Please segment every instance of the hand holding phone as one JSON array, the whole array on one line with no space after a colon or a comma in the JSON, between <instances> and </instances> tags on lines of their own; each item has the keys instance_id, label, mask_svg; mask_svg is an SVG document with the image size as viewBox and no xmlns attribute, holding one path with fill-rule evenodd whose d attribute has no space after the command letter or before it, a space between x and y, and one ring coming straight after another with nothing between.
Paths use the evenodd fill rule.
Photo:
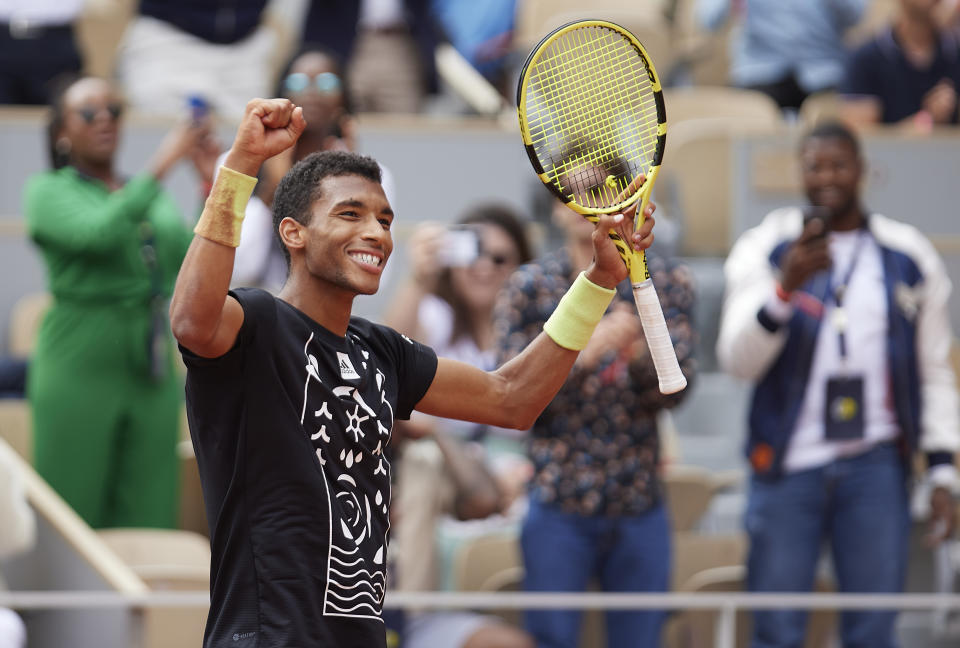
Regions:
<instances>
[{"instance_id":1,"label":"hand holding phone","mask_svg":"<svg viewBox=\"0 0 960 648\"><path fill-rule=\"evenodd\" d=\"M189 111L191 123L196 127L206 120L210 112L210 107L205 98L199 95L192 95L187 98L187 107Z\"/></svg>"},{"instance_id":2,"label":"hand holding phone","mask_svg":"<svg viewBox=\"0 0 960 648\"><path fill-rule=\"evenodd\" d=\"M480 238L476 228L469 225L454 225L448 227L443 237L442 245L439 251L439 258L442 264L447 267L465 267L471 265L480 256Z\"/></svg>"},{"instance_id":3,"label":"hand holding phone","mask_svg":"<svg viewBox=\"0 0 960 648\"><path fill-rule=\"evenodd\" d=\"M803 229L799 237L791 246L785 255L781 267L782 272L781 285L785 291L792 292L801 286L816 273L829 269L832 263L826 238L829 220L829 211L824 208L812 206L804 210Z\"/></svg>"}]
</instances>

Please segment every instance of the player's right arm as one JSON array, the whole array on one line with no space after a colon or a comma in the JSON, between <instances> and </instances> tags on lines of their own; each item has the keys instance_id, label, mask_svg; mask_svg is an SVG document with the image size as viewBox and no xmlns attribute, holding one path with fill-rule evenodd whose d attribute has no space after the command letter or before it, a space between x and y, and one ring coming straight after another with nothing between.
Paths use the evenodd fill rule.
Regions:
<instances>
[{"instance_id":1,"label":"player's right arm","mask_svg":"<svg viewBox=\"0 0 960 648\"><path fill-rule=\"evenodd\" d=\"M528 429L558 392L613 296L615 287L627 277L627 270L608 233L618 222L613 215L601 215L593 235L595 260L576 282L537 337L519 354L495 371L487 372L467 364L444 358L439 359L436 374L430 387L415 409L437 416L518 429ZM647 249L652 242L652 205L644 223L631 237L637 249Z\"/></svg>"},{"instance_id":2,"label":"player's right arm","mask_svg":"<svg viewBox=\"0 0 960 648\"><path fill-rule=\"evenodd\" d=\"M262 162L292 145L303 131L305 124L301 110L285 99L253 99L247 106L232 147L218 176L197 227L196 233L179 272L170 306L171 328L179 343L200 357L219 357L232 348L243 323L243 311L239 303L228 294L243 211L255 183L255 179Z\"/></svg>"}]
</instances>

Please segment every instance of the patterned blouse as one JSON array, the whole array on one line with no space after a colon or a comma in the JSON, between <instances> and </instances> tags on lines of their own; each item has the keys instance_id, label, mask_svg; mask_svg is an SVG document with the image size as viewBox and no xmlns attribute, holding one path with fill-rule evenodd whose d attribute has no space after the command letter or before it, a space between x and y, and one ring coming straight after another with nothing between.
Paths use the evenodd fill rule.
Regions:
<instances>
[{"instance_id":1,"label":"patterned blouse","mask_svg":"<svg viewBox=\"0 0 960 648\"><path fill-rule=\"evenodd\" d=\"M587 515L623 516L643 513L659 503L662 495L658 474L659 446L656 417L659 411L677 405L689 389L667 396L659 392L657 376L642 336L631 350L609 353L593 370L575 366L558 394L531 429L529 452L535 471L530 484L530 496L540 502L558 506L565 512ZM501 364L516 355L537 336L576 276L566 249L562 249L515 271L500 297L496 311L499 358ZM691 384L695 368L694 349L696 340L692 317L694 294L692 274L686 266L648 255L648 266L658 293L682 371ZM625 281L619 285L611 309L622 300L635 309L630 283Z\"/></svg>"}]
</instances>

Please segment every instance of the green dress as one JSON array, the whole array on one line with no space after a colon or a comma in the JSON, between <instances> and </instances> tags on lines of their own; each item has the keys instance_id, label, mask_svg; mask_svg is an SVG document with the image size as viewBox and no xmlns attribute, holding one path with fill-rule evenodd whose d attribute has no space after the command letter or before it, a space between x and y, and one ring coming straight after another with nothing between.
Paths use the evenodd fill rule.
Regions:
<instances>
[{"instance_id":1,"label":"green dress","mask_svg":"<svg viewBox=\"0 0 960 648\"><path fill-rule=\"evenodd\" d=\"M140 174L115 191L69 167L32 176L25 190L25 208L29 234L42 253L54 301L41 326L30 368L27 387L34 420L34 452L36 469L91 526L174 527L176 520L178 496L178 465L176 448L183 395L181 378L174 368L173 342L165 318L165 304L192 236L178 209L151 175ZM155 263L148 261L150 250L155 251Z\"/></svg>"}]
</instances>

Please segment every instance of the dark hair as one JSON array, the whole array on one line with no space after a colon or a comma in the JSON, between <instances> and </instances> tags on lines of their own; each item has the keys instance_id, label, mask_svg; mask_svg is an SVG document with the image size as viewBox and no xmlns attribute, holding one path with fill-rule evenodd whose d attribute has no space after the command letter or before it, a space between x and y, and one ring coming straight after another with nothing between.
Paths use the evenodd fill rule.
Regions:
<instances>
[{"instance_id":1,"label":"dark hair","mask_svg":"<svg viewBox=\"0 0 960 648\"><path fill-rule=\"evenodd\" d=\"M279 223L287 217L307 226L311 220L313 203L321 197L321 183L325 178L353 175L360 176L377 183L382 183L380 165L371 157L343 151L321 151L309 155L295 165L284 175L275 192L272 208L275 233L279 240ZM289 268L291 255L281 239L279 242Z\"/></svg>"},{"instance_id":2,"label":"dark hair","mask_svg":"<svg viewBox=\"0 0 960 648\"><path fill-rule=\"evenodd\" d=\"M858 158L860 155L860 147L859 140L854 132L846 125L840 121L832 120L827 120L817 124L804 134L800 140L799 149L802 152L805 147L813 140L824 139L833 139L846 143Z\"/></svg>"},{"instance_id":3,"label":"dark hair","mask_svg":"<svg viewBox=\"0 0 960 648\"><path fill-rule=\"evenodd\" d=\"M57 150L57 141L64 122L65 111L64 98L68 90L84 77L72 73L59 76L52 82L50 94L49 112L46 130L48 155L50 164L53 169L60 169L70 164L69 155Z\"/></svg>"},{"instance_id":4,"label":"dark hair","mask_svg":"<svg viewBox=\"0 0 960 648\"><path fill-rule=\"evenodd\" d=\"M524 225L511 207L498 203L483 203L470 208L456 223L464 225L489 225L500 228L508 235L517 250L519 264L528 263L532 258L531 246ZM468 335L476 340L475 327L470 315L469 310L461 295L453 288L451 269L445 267L438 278L435 294L449 304L453 312L453 324L449 342L455 341L464 335Z\"/></svg>"},{"instance_id":5,"label":"dark hair","mask_svg":"<svg viewBox=\"0 0 960 648\"><path fill-rule=\"evenodd\" d=\"M517 248L520 265L529 262L533 257L530 243L528 239L525 227L514 209L504 204L498 203L484 203L475 206L467 211L458 222L465 225L472 224L488 224L496 226L505 231Z\"/></svg>"}]
</instances>

